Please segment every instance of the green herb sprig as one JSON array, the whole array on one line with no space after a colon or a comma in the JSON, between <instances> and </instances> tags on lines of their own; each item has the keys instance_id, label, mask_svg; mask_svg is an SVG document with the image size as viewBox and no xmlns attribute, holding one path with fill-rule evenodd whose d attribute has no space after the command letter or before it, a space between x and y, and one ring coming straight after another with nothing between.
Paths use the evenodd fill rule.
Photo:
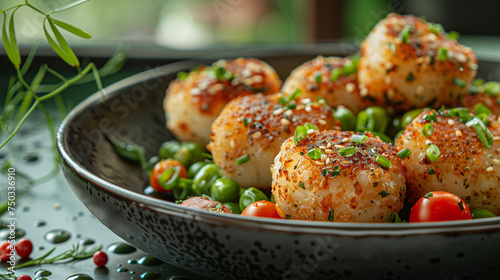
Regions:
<instances>
[{"instance_id":1,"label":"green herb sprig","mask_svg":"<svg viewBox=\"0 0 500 280\"><path fill-rule=\"evenodd\" d=\"M56 249L55 247L50 250L42 256L38 258L30 260L21 264L15 266L16 269L32 266L44 264L65 263L73 261L86 259L92 257L95 252L100 251L103 245L100 245L89 248L85 246L81 246L77 244L72 246L72 249L63 252L53 257L48 258Z\"/></svg>"}]
</instances>

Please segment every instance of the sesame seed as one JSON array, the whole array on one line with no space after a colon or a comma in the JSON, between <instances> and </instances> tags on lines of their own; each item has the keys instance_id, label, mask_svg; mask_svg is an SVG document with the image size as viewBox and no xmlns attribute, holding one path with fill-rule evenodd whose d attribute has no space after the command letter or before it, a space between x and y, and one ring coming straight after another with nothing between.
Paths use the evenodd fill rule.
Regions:
<instances>
[{"instance_id":1,"label":"sesame seed","mask_svg":"<svg viewBox=\"0 0 500 280\"><path fill-rule=\"evenodd\" d=\"M326 147L322 145L317 148L324 150L326 149Z\"/></svg>"},{"instance_id":2,"label":"sesame seed","mask_svg":"<svg viewBox=\"0 0 500 280\"><path fill-rule=\"evenodd\" d=\"M390 85L392 81L392 77L391 76L387 76L386 75L385 80L386 85Z\"/></svg>"},{"instance_id":3,"label":"sesame seed","mask_svg":"<svg viewBox=\"0 0 500 280\"><path fill-rule=\"evenodd\" d=\"M418 87L417 85L416 92L418 94L419 94L423 93L424 89L424 86L423 85L419 85Z\"/></svg>"},{"instance_id":4,"label":"sesame seed","mask_svg":"<svg viewBox=\"0 0 500 280\"><path fill-rule=\"evenodd\" d=\"M307 132L308 135L313 133L316 131L313 129L309 129Z\"/></svg>"},{"instance_id":5,"label":"sesame seed","mask_svg":"<svg viewBox=\"0 0 500 280\"><path fill-rule=\"evenodd\" d=\"M298 110L302 110L306 107L305 106L301 104L302 105L299 105L295 108Z\"/></svg>"},{"instance_id":6,"label":"sesame seed","mask_svg":"<svg viewBox=\"0 0 500 280\"><path fill-rule=\"evenodd\" d=\"M500 165L500 160L495 158L495 159L492 160L494 164L499 165Z\"/></svg>"},{"instance_id":7,"label":"sesame seed","mask_svg":"<svg viewBox=\"0 0 500 280\"><path fill-rule=\"evenodd\" d=\"M333 145L329 142L328 141L326 148L331 148L332 146Z\"/></svg>"},{"instance_id":8,"label":"sesame seed","mask_svg":"<svg viewBox=\"0 0 500 280\"><path fill-rule=\"evenodd\" d=\"M455 121L452 119L448 119L447 121L448 125L452 125L451 126L455 124Z\"/></svg>"},{"instance_id":9,"label":"sesame seed","mask_svg":"<svg viewBox=\"0 0 500 280\"><path fill-rule=\"evenodd\" d=\"M342 149L346 147L342 145L334 145L334 147L338 149Z\"/></svg>"},{"instance_id":10,"label":"sesame seed","mask_svg":"<svg viewBox=\"0 0 500 280\"><path fill-rule=\"evenodd\" d=\"M347 84L346 84L345 88L348 93L350 93L354 92L355 88L355 85L353 83L349 83Z\"/></svg>"},{"instance_id":11,"label":"sesame seed","mask_svg":"<svg viewBox=\"0 0 500 280\"><path fill-rule=\"evenodd\" d=\"M306 112L310 112L311 110L311 106L306 106L305 109Z\"/></svg>"},{"instance_id":12,"label":"sesame seed","mask_svg":"<svg viewBox=\"0 0 500 280\"><path fill-rule=\"evenodd\" d=\"M198 88L192 88L190 91L191 94L193 95L197 95L201 94L201 90Z\"/></svg>"},{"instance_id":13,"label":"sesame seed","mask_svg":"<svg viewBox=\"0 0 500 280\"><path fill-rule=\"evenodd\" d=\"M325 163L321 161L314 161L314 163L321 166L325 165Z\"/></svg>"},{"instance_id":14,"label":"sesame seed","mask_svg":"<svg viewBox=\"0 0 500 280\"><path fill-rule=\"evenodd\" d=\"M456 136L460 137L461 136L464 134L460 131L462 130L455 130L455 132Z\"/></svg>"},{"instance_id":15,"label":"sesame seed","mask_svg":"<svg viewBox=\"0 0 500 280\"><path fill-rule=\"evenodd\" d=\"M230 143L231 148L233 148L234 150L235 146L234 140L231 140Z\"/></svg>"},{"instance_id":16,"label":"sesame seed","mask_svg":"<svg viewBox=\"0 0 500 280\"><path fill-rule=\"evenodd\" d=\"M327 158L327 155L326 154L322 154L321 157L321 161L325 162Z\"/></svg>"},{"instance_id":17,"label":"sesame seed","mask_svg":"<svg viewBox=\"0 0 500 280\"><path fill-rule=\"evenodd\" d=\"M208 88L208 94L213 95L214 95L218 92L217 91L213 85L212 87Z\"/></svg>"},{"instance_id":18,"label":"sesame seed","mask_svg":"<svg viewBox=\"0 0 500 280\"><path fill-rule=\"evenodd\" d=\"M418 64L422 64L421 63L425 62L425 58L424 57L420 57L418 58L414 61Z\"/></svg>"},{"instance_id":19,"label":"sesame seed","mask_svg":"<svg viewBox=\"0 0 500 280\"><path fill-rule=\"evenodd\" d=\"M457 61L461 62L462 63L468 62L467 61L467 57L462 53L456 53L456 57Z\"/></svg>"},{"instance_id":20,"label":"sesame seed","mask_svg":"<svg viewBox=\"0 0 500 280\"><path fill-rule=\"evenodd\" d=\"M293 111L290 109L287 110L287 112L286 110L284 114L289 117L293 115Z\"/></svg>"},{"instance_id":21,"label":"sesame seed","mask_svg":"<svg viewBox=\"0 0 500 280\"><path fill-rule=\"evenodd\" d=\"M281 125L285 126L290 125L290 121L288 119L282 118L280 121Z\"/></svg>"},{"instance_id":22,"label":"sesame seed","mask_svg":"<svg viewBox=\"0 0 500 280\"><path fill-rule=\"evenodd\" d=\"M264 80L263 76L259 75L255 75L253 78L253 81L256 83L262 83Z\"/></svg>"},{"instance_id":23,"label":"sesame seed","mask_svg":"<svg viewBox=\"0 0 500 280\"><path fill-rule=\"evenodd\" d=\"M300 103L305 104L312 102L311 101L311 99L309 98L305 98L301 100L303 101Z\"/></svg>"},{"instance_id":24,"label":"sesame seed","mask_svg":"<svg viewBox=\"0 0 500 280\"><path fill-rule=\"evenodd\" d=\"M275 115L278 115L283 113L284 109L283 108L279 108L273 111L274 116Z\"/></svg>"},{"instance_id":25,"label":"sesame seed","mask_svg":"<svg viewBox=\"0 0 500 280\"><path fill-rule=\"evenodd\" d=\"M246 68L247 69L244 69L241 73L243 77L249 77L251 76L251 72L250 69Z\"/></svg>"},{"instance_id":26,"label":"sesame seed","mask_svg":"<svg viewBox=\"0 0 500 280\"><path fill-rule=\"evenodd\" d=\"M493 140L496 141L500 140L500 136L495 136L494 135Z\"/></svg>"},{"instance_id":27,"label":"sesame seed","mask_svg":"<svg viewBox=\"0 0 500 280\"><path fill-rule=\"evenodd\" d=\"M234 78L231 82L232 87L233 86L238 86L236 85L240 84L240 80L238 78Z\"/></svg>"},{"instance_id":28,"label":"sesame seed","mask_svg":"<svg viewBox=\"0 0 500 280\"><path fill-rule=\"evenodd\" d=\"M360 91L360 95L363 97L368 95L368 89L366 88L362 88Z\"/></svg>"},{"instance_id":29,"label":"sesame seed","mask_svg":"<svg viewBox=\"0 0 500 280\"><path fill-rule=\"evenodd\" d=\"M323 99L321 99L317 101L319 102L317 103L321 104L325 104L325 100Z\"/></svg>"},{"instance_id":30,"label":"sesame seed","mask_svg":"<svg viewBox=\"0 0 500 280\"><path fill-rule=\"evenodd\" d=\"M341 129L341 127L336 125L332 128L335 130L336 130L340 131Z\"/></svg>"},{"instance_id":31,"label":"sesame seed","mask_svg":"<svg viewBox=\"0 0 500 280\"><path fill-rule=\"evenodd\" d=\"M348 138L343 138L342 141L342 143L346 143L350 141L350 139Z\"/></svg>"},{"instance_id":32,"label":"sesame seed","mask_svg":"<svg viewBox=\"0 0 500 280\"><path fill-rule=\"evenodd\" d=\"M385 64L385 68L386 70L390 70L393 66L393 64L389 61L388 60Z\"/></svg>"},{"instance_id":33,"label":"sesame seed","mask_svg":"<svg viewBox=\"0 0 500 280\"><path fill-rule=\"evenodd\" d=\"M477 70L478 69L478 65L474 63L471 63L471 61L468 65L471 70Z\"/></svg>"},{"instance_id":34,"label":"sesame seed","mask_svg":"<svg viewBox=\"0 0 500 280\"><path fill-rule=\"evenodd\" d=\"M220 91L224 89L224 85L222 84L216 84L212 87L217 91Z\"/></svg>"},{"instance_id":35,"label":"sesame seed","mask_svg":"<svg viewBox=\"0 0 500 280\"><path fill-rule=\"evenodd\" d=\"M426 140L425 143L427 145L431 145L432 143L432 141L428 140Z\"/></svg>"},{"instance_id":36,"label":"sesame seed","mask_svg":"<svg viewBox=\"0 0 500 280\"><path fill-rule=\"evenodd\" d=\"M325 149L325 153L328 154L332 154L333 152L333 150L331 149L327 149L329 148Z\"/></svg>"},{"instance_id":37,"label":"sesame seed","mask_svg":"<svg viewBox=\"0 0 500 280\"><path fill-rule=\"evenodd\" d=\"M491 167L486 168L486 172L493 172L494 170L494 168L490 166Z\"/></svg>"},{"instance_id":38,"label":"sesame seed","mask_svg":"<svg viewBox=\"0 0 500 280\"><path fill-rule=\"evenodd\" d=\"M262 135L262 132L258 131L256 132L251 136L255 139L259 139Z\"/></svg>"},{"instance_id":39,"label":"sesame seed","mask_svg":"<svg viewBox=\"0 0 500 280\"><path fill-rule=\"evenodd\" d=\"M326 164L328 165L331 161L329 157L327 157L325 163Z\"/></svg>"},{"instance_id":40,"label":"sesame seed","mask_svg":"<svg viewBox=\"0 0 500 280\"><path fill-rule=\"evenodd\" d=\"M327 121L323 120L324 119L320 119L318 120L319 124L323 125L327 125Z\"/></svg>"},{"instance_id":41,"label":"sesame seed","mask_svg":"<svg viewBox=\"0 0 500 280\"><path fill-rule=\"evenodd\" d=\"M393 98L395 94L395 92L393 88L389 88L387 92L387 95L389 99L393 99Z\"/></svg>"}]
</instances>

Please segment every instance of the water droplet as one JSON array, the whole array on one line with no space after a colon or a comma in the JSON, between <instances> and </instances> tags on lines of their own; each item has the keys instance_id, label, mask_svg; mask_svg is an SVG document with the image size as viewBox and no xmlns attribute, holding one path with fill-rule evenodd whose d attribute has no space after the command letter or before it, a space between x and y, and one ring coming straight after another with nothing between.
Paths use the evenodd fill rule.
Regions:
<instances>
[{"instance_id":1,"label":"water droplet","mask_svg":"<svg viewBox=\"0 0 500 280\"><path fill-rule=\"evenodd\" d=\"M135 252L137 249L134 247L126 243L121 242L117 242L108 246L108 251L109 251L116 254L127 254Z\"/></svg>"},{"instance_id":2,"label":"water droplet","mask_svg":"<svg viewBox=\"0 0 500 280\"><path fill-rule=\"evenodd\" d=\"M27 163L33 163L39 160L39 159L38 155L32 154L25 154L22 156L22 160Z\"/></svg>"},{"instance_id":3,"label":"water droplet","mask_svg":"<svg viewBox=\"0 0 500 280\"><path fill-rule=\"evenodd\" d=\"M147 272L142 273L140 277L143 279L159 279L161 276L162 275L156 272L150 271L149 271Z\"/></svg>"},{"instance_id":4,"label":"water droplet","mask_svg":"<svg viewBox=\"0 0 500 280\"><path fill-rule=\"evenodd\" d=\"M127 268L121 267L116 270L118 272L126 272L129 270Z\"/></svg>"},{"instance_id":5,"label":"water droplet","mask_svg":"<svg viewBox=\"0 0 500 280\"><path fill-rule=\"evenodd\" d=\"M127 260L127 263L130 264L136 264L137 262L138 261L134 259L131 259Z\"/></svg>"},{"instance_id":6,"label":"water droplet","mask_svg":"<svg viewBox=\"0 0 500 280\"><path fill-rule=\"evenodd\" d=\"M36 227L42 227L46 225L46 221L42 220L36 220L33 222L33 226Z\"/></svg>"},{"instance_id":7,"label":"water droplet","mask_svg":"<svg viewBox=\"0 0 500 280\"><path fill-rule=\"evenodd\" d=\"M0 240L5 240L9 239L10 236L15 236L15 239L21 238L26 234L24 230L20 228L16 227L12 232L9 228L5 228L1 230L0 231Z\"/></svg>"},{"instance_id":8,"label":"water droplet","mask_svg":"<svg viewBox=\"0 0 500 280\"><path fill-rule=\"evenodd\" d=\"M189 280L189 278L182 276L170 276L170 277L166 279L168 280Z\"/></svg>"},{"instance_id":9,"label":"water droplet","mask_svg":"<svg viewBox=\"0 0 500 280\"><path fill-rule=\"evenodd\" d=\"M163 264L163 261L160 260L152 256L145 256L141 258L136 262L145 266L155 266Z\"/></svg>"},{"instance_id":10,"label":"water droplet","mask_svg":"<svg viewBox=\"0 0 500 280\"><path fill-rule=\"evenodd\" d=\"M65 279L68 280L92 280L94 279L89 276L85 274L75 274L70 276L69 277Z\"/></svg>"},{"instance_id":11,"label":"water droplet","mask_svg":"<svg viewBox=\"0 0 500 280\"><path fill-rule=\"evenodd\" d=\"M95 244L95 240L90 238L83 238L79 240L79 244L82 246L86 246L90 245Z\"/></svg>"},{"instance_id":12,"label":"water droplet","mask_svg":"<svg viewBox=\"0 0 500 280\"><path fill-rule=\"evenodd\" d=\"M48 278L42 277L38 277L34 278L34 280L48 280Z\"/></svg>"},{"instance_id":13,"label":"water droplet","mask_svg":"<svg viewBox=\"0 0 500 280\"><path fill-rule=\"evenodd\" d=\"M45 238L47 241L52 243L55 244L61 243L67 241L71 236L71 235L68 231L62 230L53 230L51 231L50 231L45 234Z\"/></svg>"},{"instance_id":14,"label":"water droplet","mask_svg":"<svg viewBox=\"0 0 500 280\"><path fill-rule=\"evenodd\" d=\"M52 272L45 269L40 269L38 270L33 274L37 277L49 276L52 275Z\"/></svg>"}]
</instances>

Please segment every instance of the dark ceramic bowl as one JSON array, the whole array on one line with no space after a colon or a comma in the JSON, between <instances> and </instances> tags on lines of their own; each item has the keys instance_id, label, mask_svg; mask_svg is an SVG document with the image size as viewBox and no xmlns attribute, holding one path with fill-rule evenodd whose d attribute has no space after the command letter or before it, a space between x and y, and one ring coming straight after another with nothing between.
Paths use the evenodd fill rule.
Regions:
<instances>
[{"instance_id":1,"label":"dark ceramic bowl","mask_svg":"<svg viewBox=\"0 0 500 280\"><path fill-rule=\"evenodd\" d=\"M57 137L63 172L76 195L102 223L131 244L169 263L214 279L447 279L496 279L500 273L500 217L480 220L413 224L367 224L312 222L255 218L206 212L186 207L145 195L143 190L147 183L147 177L138 165L121 159L103 136L103 131L111 131L118 136L147 147L148 156L155 155L161 143L173 137L166 128L162 106L165 90L178 71L185 70L201 63L211 63L214 59L182 62L153 69L126 79L107 88L105 101L96 93L77 106L65 119L59 129ZM269 49L251 52L241 52L237 55L258 57L273 65L284 79L294 67L318 55L343 55L353 51L352 47L339 45L322 45L288 49ZM482 77L499 79L500 62L480 61L480 68Z\"/></svg>"}]
</instances>

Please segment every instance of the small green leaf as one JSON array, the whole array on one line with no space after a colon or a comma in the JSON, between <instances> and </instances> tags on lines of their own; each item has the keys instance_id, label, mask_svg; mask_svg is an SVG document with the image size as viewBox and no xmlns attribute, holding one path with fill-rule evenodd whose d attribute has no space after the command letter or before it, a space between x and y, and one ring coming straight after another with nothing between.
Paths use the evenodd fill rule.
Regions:
<instances>
[{"instance_id":1,"label":"small green leaf","mask_svg":"<svg viewBox=\"0 0 500 280\"><path fill-rule=\"evenodd\" d=\"M52 19L53 22L58 26L75 35L85 39L90 39L91 37L92 36L88 33L79 28L76 27L70 24L56 19Z\"/></svg>"},{"instance_id":2,"label":"small green leaf","mask_svg":"<svg viewBox=\"0 0 500 280\"><path fill-rule=\"evenodd\" d=\"M16 62L15 55L12 49L7 33L7 19L6 21L7 16L5 12L3 12L4 16L2 32L2 39L6 54L13 65L16 66Z\"/></svg>"},{"instance_id":3,"label":"small green leaf","mask_svg":"<svg viewBox=\"0 0 500 280\"><path fill-rule=\"evenodd\" d=\"M79 1L72 2L62 6L58 8L51 12L52 13L56 13L72 8L85 2L90 1L88 0L77 0Z\"/></svg>"},{"instance_id":4,"label":"small green leaf","mask_svg":"<svg viewBox=\"0 0 500 280\"><path fill-rule=\"evenodd\" d=\"M52 31L58 42L60 47L70 60L71 62L70 66L80 66L80 64L76 56L69 45L55 25L52 20L52 19L48 18L48 21Z\"/></svg>"},{"instance_id":5,"label":"small green leaf","mask_svg":"<svg viewBox=\"0 0 500 280\"><path fill-rule=\"evenodd\" d=\"M67 64L72 65L72 61L71 60L63 51L57 44L51 36L49 32L47 30L45 24L44 24L43 28L45 36L48 42L56 53L64 60Z\"/></svg>"},{"instance_id":6,"label":"small green leaf","mask_svg":"<svg viewBox=\"0 0 500 280\"><path fill-rule=\"evenodd\" d=\"M18 69L20 68L21 60L19 50L17 45L17 41L15 33L14 22L14 14L17 10L19 8L16 8L12 13L10 18L9 25L9 33L10 45L12 52L13 58L13 62L14 66Z\"/></svg>"}]
</instances>

